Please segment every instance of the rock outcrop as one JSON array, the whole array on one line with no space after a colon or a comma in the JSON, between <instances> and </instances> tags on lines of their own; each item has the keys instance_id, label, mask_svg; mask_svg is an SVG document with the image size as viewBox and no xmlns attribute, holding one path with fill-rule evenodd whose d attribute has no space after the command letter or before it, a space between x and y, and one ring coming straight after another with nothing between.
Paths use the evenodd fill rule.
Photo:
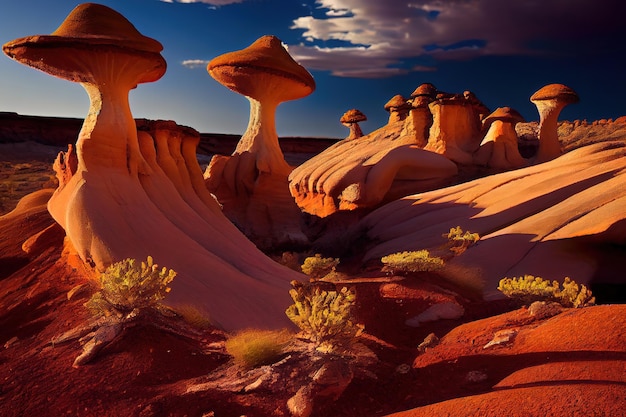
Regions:
<instances>
[{"instance_id":1,"label":"rock outcrop","mask_svg":"<svg viewBox=\"0 0 626 417\"><path fill-rule=\"evenodd\" d=\"M165 66L160 43L142 35L121 15L105 6L89 3L76 7L53 34L18 39L4 45L3 51L14 59L62 78L81 83L89 94L91 108L84 122L75 147L70 145L68 152L59 154L55 166L60 185L48 202L48 208L54 219L64 228L68 238L80 257L100 272L110 264L126 258L145 259L149 254L160 264L179 273L165 302L171 305L191 305L207 312L217 324L227 329L247 327L282 327L289 323L283 312L290 303L288 292L291 279L300 279L300 275L271 261L237 230L221 212L219 205L199 184L197 161L193 161L197 137L186 138L166 126L156 126L152 132L138 131L127 100L129 91L139 83L155 81L165 73Z\"/></svg>"},{"instance_id":2,"label":"rock outcrop","mask_svg":"<svg viewBox=\"0 0 626 417\"><path fill-rule=\"evenodd\" d=\"M433 116L433 121L429 133L428 141L424 149L441 154L453 161L460 164L471 165L473 161L472 155L479 147L481 140L481 114L485 112L484 105L477 100L473 94L442 94L437 95L437 99L428 105Z\"/></svg>"},{"instance_id":3,"label":"rock outcrop","mask_svg":"<svg viewBox=\"0 0 626 417\"><path fill-rule=\"evenodd\" d=\"M371 209L382 203L421 190L426 190L445 185L445 181L459 173L457 181L478 177L471 172L483 169L485 174L520 168L534 163L547 161L561 154L557 120L562 107L578 100L576 93L568 87L560 84L551 84L534 93L530 100L537 105L540 115L538 134L532 134L536 146L528 146L532 154L521 156L520 141L525 144L514 127L524 119L517 111L508 107L501 107L492 113L471 91L455 94L440 92L429 82L417 87L407 101L400 95L393 96L384 107L391 113L388 124L358 140L358 144L338 143L295 169L289 178L291 193L302 210L320 217L325 217L338 211L349 211L359 209ZM452 163L447 164L432 156L425 156L420 150L441 155ZM353 139L352 133L344 142Z\"/></svg>"},{"instance_id":4,"label":"rock outcrop","mask_svg":"<svg viewBox=\"0 0 626 417\"><path fill-rule=\"evenodd\" d=\"M432 189L457 173L457 166L448 159L440 155L420 149L414 142L414 135L403 136L399 135L404 123L394 123L395 128L382 128L356 140L342 140L296 168L289 177L289 188L298 205L303 211L323 218L340 210L354 210L360 208L370 208L384 201L388 201L418 190Z\"/></svg>"},{"instance_id":5,"label":"rock outcrop","mask_svg":"<svg viewBox=\"0 0 626 417\"><path fill-rule=\"evenodd\" d=\"M589 284L602 266L599 262L602 250L593 250L594 244L626 244L626 187L624 187L626 162L626 131L622 130L622 140L596 143L576 149L550 162L499 174L447 188L410 196L386 205L364 217L360 224L371 243L366 259L379 258L391 253L423 249L435 250L445 243L444 233L457 226L480 235L480 241L463 253L447 262L442 275L461 281L482 283L486 298L501 295L495 290L501 278L528 274L561 281L566 275L582 284Z\"/></svg>"},{"instance_id":6,"label":"rock outcrop","mask_svg":"<svg viewBox=\"0 0 626 417\"><path fill-rule=\"evenodd\" d=\"M524 121L523 117L516 111L508 107L502 107L497 109L483 120L483 131L487 131L486 132L478 150L474 153L473 158L474 163L487 166L493 168L506 170L520 168L528 164L526 160L522 157L519 151L518 139L515 127L516 124Z\"/></svg>"}]
</instances>

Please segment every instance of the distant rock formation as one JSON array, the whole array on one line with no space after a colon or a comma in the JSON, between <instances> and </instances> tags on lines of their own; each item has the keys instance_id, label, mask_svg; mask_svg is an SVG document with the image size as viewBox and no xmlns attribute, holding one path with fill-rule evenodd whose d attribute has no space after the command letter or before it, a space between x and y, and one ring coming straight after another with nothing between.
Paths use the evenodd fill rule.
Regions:
<instances>
[{"instance_id":1,"label":"distant rock formation","mask_svg":"<svg viewBox=\"0 0 626 417\"><path fill-rule=\"evenodd\" d=\"M55 117L24 115L12 112L0 112L0 143L14 143L31 141L46 145L66 148L67 144L75 142L83 123L83 119L64 117ZM301 160L310 158L338 141L338 139L330 138L304 137L280 137L281 148L285 154L286 160L292 164L297 164ZM205 155L229 155L234 151L241 136L233 134L211 133L201 133L198 148L198 154ZM153 121L137 117L135 120L138 128Z\"/></svg>"},{"instance_id":2,"label":"distant rock formation","mask_svg":"<svg viewBox=\"0 0 626 417\"><path fill-rule=\"evenodd\" d=\"M90 109L75 145L60 154L55 163L59 186L50 199L48 208L53 217L64 229L71 244L82 260L100 272L112 263L128 258L144 259L150 254L158 264L175 270L178 274L165 301L171 305L190 305L207 312L215 323L229 330L247 327L282 327L289 324L283 310L290 304L290 281L304 276L271 261L262 253L223 215L219 206L206 189L198 185L203 182L195 155L198 138L194 132L179 128L172 123L160 123L138 132L129 107L128 92L140 83L155 81L165 73L165 62L160 53L162 44L140 34L123 16L105 6L89 3L77 6L53 34L17 39L4 45L3 51L12 58L56 76L81 83L90 96ZM115 28L114 34L106 28Z\"/></svg>"},{"instance_id":3,"label":"distant rock formation","mask_svg":"<svg viewBox=\"0 0 626 417\"><path fill-rule=\"evenodd\" d=\"M525 158L520 151L520 139L515 129L516 124L524 120L519 113L508 107L502 107L492 113L471 91L465 91L461 94L451 94L437 91L434 85L425 83L417 87L408 100L399 94L394 96L383 106L390 114L389 123L352 144L354 134L294 169L289 178L289 188L298 205L303 211L321 217L326 217L338 211L350 211L358 209L368 209L408 194L443 186L461 170L477 166L498 171L516 169L537 162L545 162L561 154L557 129L559 112L566 105L577 101L577 93L562 84L551 84L536 92L531 98L540 112L540 127L532 135L533 140L539 139L538 146L529 146L533 157ZM432 154L442 155L447 161Z\"/></svg>"}]
</instances>

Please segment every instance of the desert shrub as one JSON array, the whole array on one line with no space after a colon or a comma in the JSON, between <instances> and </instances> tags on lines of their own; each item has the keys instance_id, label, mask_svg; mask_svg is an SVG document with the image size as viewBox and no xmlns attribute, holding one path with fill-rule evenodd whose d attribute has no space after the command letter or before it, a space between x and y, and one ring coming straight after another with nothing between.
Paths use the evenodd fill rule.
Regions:
<instances>
[{"instance_id":1,"label":"desert shrub","mask_svg":"<svg viewBox=\"0 0 626 417\"><path fill-rule=\"evenodd\" d=\"M148 256L146 262L139 263L134 259L126 259L111 265L100 275L101 290L95 293L87 303L87 307L91 310L105 315L109 312L127 313L136 309L155 307L166 295L170 291L169 284L177 274L173 270L165 268L159 269L158 265L154 264L152 257Z\"/></svg>"},{"instance_id":2,"label":"desert shrub","mask_svg":"<svg viewBox=\"0 0 626 417\"><path fill-rule=\"evenodd\" d=\"M456 255L459 255L464 252L470 246L476 243L481 237L476 233L472 233L468 231L463 231L460 226L458 226L450 229L449 233L442 235L448 239L448 243L447 245L448 249Z\"/></svg>"},{"instance_id":3,"label":"desert shrub","mask_svg":"<svg viewBox=\"0 0 626 417\"><path fill-rule=\"evenodd\" d=\"M291 340L292 336L287 330L265 330L250 329L243 330L227 339L225 344L227 352L231 355L236 363L243 367L250 369L276 362L280 357L285 346Z\"/></svg>"},{"instance_id":4,"label":"desert shrub","mask_svg":"<svg viewBox=\"0 0 626 417\"><path fill-rule=\"evenodd\" d=\"M317 350L321 351L330 352L349 347L363 330L363 326L353 322L353 312L355 304L355 295L354 291L344 287L340 291L332 290L325 290L314 284L304 284L296 281L292 281L293 288L289 291L294 303L285 310L287 317L300 328L302 337L314 344Z\"/></svg>"},{"instance_id":5,"label":"desert shrub","mask_svg":"<svg viewBox=\"0 0 626 417\"><path fill-rule=\"evenodd\" d=\"M428 250L421 250L417 251L408 251L391 254L381 258L385 270L408 272L416 272L433 271L441 268L444 264L444 260L438 257L433 257Z\"/></svg>"},{"instance_id":6,"label":"desert shrub","mask_svg":"<svg viewBox=\"0 0 626 417\"><path fill-rule=\"evenodd\" d=\"M563 287L556 281L545 280L539 277L535 277L531 275L525 275L524 277L516 278L503 278L499 283L498 290L511 298L517 299L525 304L529 304L535 301L552 301L557 302L565 307L572 307L577 308L592 305L596 302L591 291L584 285L579 285L568 277L564 278Z\"/></svg>"},{"instance_id":7,"label":"desert shrub","mask_svg":"<svg viewBox=\"0 0 626 417\"><path fill-rule=\"evenodd\" d=\"M301 267L302 272L309 276L313 278L319 278L323 277L333 271L339 263L339 259L330 257L324 259L320 254L316 254L312 257L307 257Z\"/></svg>"}]
</instances>

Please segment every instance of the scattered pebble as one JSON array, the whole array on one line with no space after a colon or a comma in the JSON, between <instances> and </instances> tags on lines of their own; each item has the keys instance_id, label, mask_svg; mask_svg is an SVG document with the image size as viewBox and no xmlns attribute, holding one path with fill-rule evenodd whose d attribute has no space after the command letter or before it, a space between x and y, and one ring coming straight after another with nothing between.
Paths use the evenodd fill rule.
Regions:
<instances>
[{"instance_id":1,"label":"scattered pebble","mask_svg":"<svg viewBox=\"0 0 626 417\"><path fill-rule=\"evenodd\" d=\"M565 308L556 302L535 301L528 307L528 311L529 315L537 318L538 319L543 319L547 318L552 317L561 313Z\"/></svg>"},{"instance_id":2,"label":"scattered pebble","mask_svg":"<svg viewBox=\"0 0 626 417\"><path fill-rule=\"evenodd\" d=\"M434 333L430 333L430 334L426 336L423 342L418 345L418 350L421 352L425 352L427 348L431 348L439 344L439 339Z\"/></svg>"},{"instance_id":3,"label":"scattered pebble","mask_svg":"<svg viewBox=\"0 0 626 417\"><path fill-rule=\"evenodd\" d=\"M505 329L499 331L495 333L493 339L484 346L483 349L486 349L492 346L504 344L511 342L516 335L518 330L510 329Z\"/></svg>"}]
</instances>

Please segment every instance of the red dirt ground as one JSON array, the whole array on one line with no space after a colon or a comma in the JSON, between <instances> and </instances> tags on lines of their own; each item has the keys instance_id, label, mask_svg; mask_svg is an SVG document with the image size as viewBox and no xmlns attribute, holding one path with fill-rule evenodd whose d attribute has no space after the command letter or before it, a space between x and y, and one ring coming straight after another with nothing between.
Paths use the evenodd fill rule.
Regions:
<instances>
[{"instance_id":1,"label":"red dirt ground","mask_svg":"<svg viewBox=\"0 0 626 417\"><path fill-rule=\"evenodd\" d=\"M623 416L626 403L626 305L606 305L565 311L551 318L537 319L525 308L512 310L507 304L462 301L467 313L459 320L444 320L414 328L404 326L404 320L432 304L449 298L425 277L424 282L407 280L382 288L371 280L386 275L374 270L357 287L360 317L366 324L366 333L360 340L376 353L378 362L356 377L336 402L319 405L312 416L337 417L398 415L402 416ZM0 217L0 416L135 416L139 417L180 416L252 417L289 416L285 403L292 394L292 381L285 381L283 393L261 389L248 393L216 387L189 394L186 388L223 374L240 375L220 345L227 335L216 329L203 330L197 338L188 338L144 325L126 331L91 363L74 369L73 362L82 349L78 340L52 346L51 339L90 320L88 311L83 305L94 288L78 293L68 300L68 292L79 284L90 283L89 274L64 246L64 232L48 215L45 204L52 190L42 190L23 199L15 211ZM516 330L510 341L484 349L497 331ZM438 345L421 352L416 348L431 331L441 339ZM294 361L294 376L298 368L307 369L307 364ZM171 318L174 327L179 319Z\"/></svg>"}]
</instances>

